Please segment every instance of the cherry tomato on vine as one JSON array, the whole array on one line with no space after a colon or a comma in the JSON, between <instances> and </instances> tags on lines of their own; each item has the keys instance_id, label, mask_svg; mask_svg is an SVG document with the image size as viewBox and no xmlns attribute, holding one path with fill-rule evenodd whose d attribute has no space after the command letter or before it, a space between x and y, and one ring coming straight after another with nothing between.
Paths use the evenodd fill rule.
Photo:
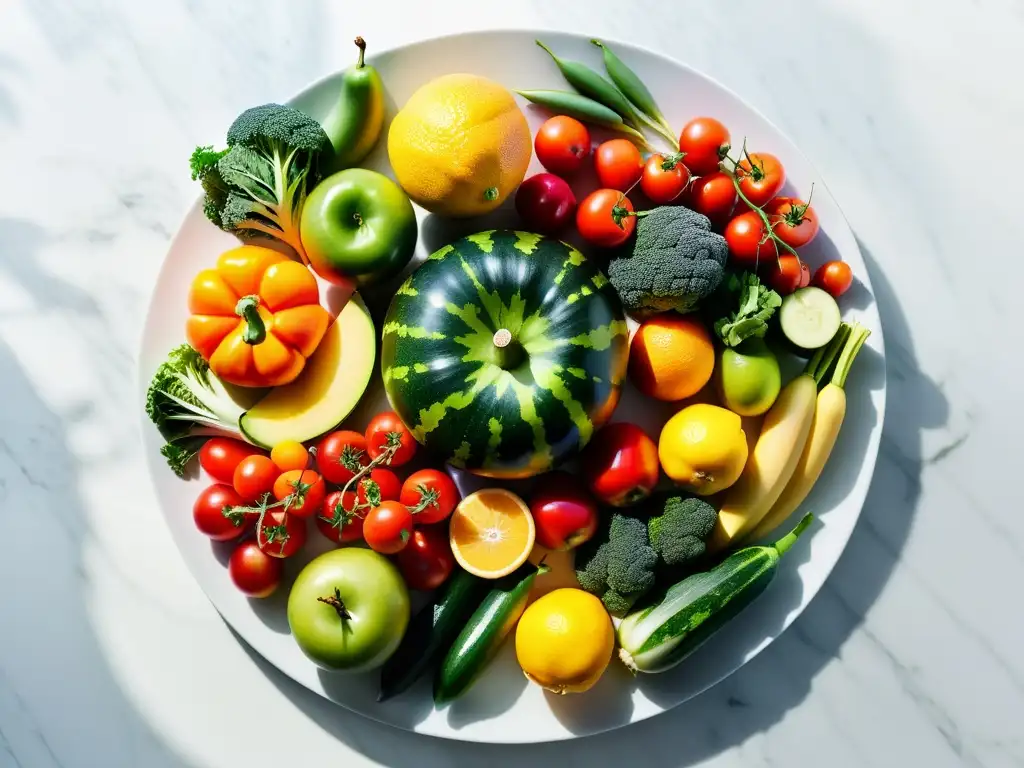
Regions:
<instances>
[{"instance_id":1,"label":"cherry tomato on vine","mask_svg":"<svg viewBox=\"0 0 1024 768\"><path fill-rule=\"evenodd\" d=\"M395 446L395 450L387 464L393 467L401 466L409 461L415 455L417 444L411 433L395 412L389 411L377 414L370 422L365 433L367 448L370 458L375 460L380 456L391 446Z\"/></svg>"},{"instance_id":2,"label":"cherry tomato on vine","mask_svg":"<svg viewBox=\"0 0 1024 768\"><path fill-rule=\"evenodd\" d=\"M363 525L363 538L372 549L383 554L396 554L406 547L413 531L413 518L408 508L396 501L386 501L367 512Z\"/></svg>"},{"instance_id":3,"label":"cherry tomato on vine","mask_svg":"<svg viewBox=\"0 0 1024 768\"><path fill-rule=\"evenodd\" d=\"M228 573L235 586L244 594L250 597L259 598L267 597L273 593L280 583L283 567L281 560L270 556L259 548L255 541L247 541L240 544L231 554L228 564Z\"/></svg>"},{"instance_id":4,"label":"cherry tomato on vine","mask_svg":"<svg viewBox=\"0 0 1024 768\"><path fill-rule=\"evenodd\" d=\"M766 269L765 282L774 290L782 296L789 295L799 288L803 274L802 263L797 257L790 254L784 254L771 262Z\"/></svg>"},{"instance_id":5,"label":"cherry tomato on vine","mask_svg":"<svg viewBox=\"0 0 1024 768\"><path fill-rule=\"evenodd\" d=\"M287 440L275 445L270 453L270 458L282 472L293 470L303 470L307 468L309 460L309 454L306 448L299 441Z\"/></svg>"},{"instance_id":6,"label":"cherry tomato on vine","mask_svg":"<svg viewBox=\"0 0 1024 768\"><path fill-rule=\"evenodd\" d=\"M361 469L369 464L370 460L365 437L356 431L341 430L330 433L319 442L316 449L316 463L321 475L330 483L343 485Z\"/></svg>"},{"instance_id":7,"label":"cherry tomato on vine","mask_svg":"<svg viewBox=\"0 0 1024 768\"><path fill-rule=\"evenodd\" d=\"M455 561L449 542L449 537L444 526L431 525L413 530L408 543L396 556L396 562L408 587L415 590L427 591L437 589L449 578L455 566Z\"/></svg>"},{"instance_id":8,"label":"cherry tomato on vine","mask_svg":"<svg viewBox=\"0 0 1024 768\"><path fill-rule=\"evenodd\" d=\"M773 261L777 255L776 244L767 234L762 220L755 211L747 211L731 219L725 228L724 235L729 248L730 258L735 266L753 269Z\"/></svg>"},{"instance_id":9,"label":"cherry tomato on vine","mask_svg":"<svg viewBox=\"0 0 1024 768\"><path fill-rule=\"evenodd\" d=\"M753 205L762 207L774 198L782 188L785 180L785 171L780 161L775 155L768 153L749 153L738 164L737 173L739 180L740 189Z\"/></svg>"},{"instance_id":10,"label":"cherry tomato on vine","mask_svg":"<svg viewBox=\"0 0 1024 768\"><path fill-rule=\"evenodd\" d=\"M252 503L256 502L265 494L270 493L281 471L268 456L260 454L246 457L238 464L233 475L232 485L245 502Z\"/></svg>"},{"instance_id":11,"label":"cherry tomato on vine","mask_svg":"<svg viewBox=\"0 0 1024 768\"><path fill-rule=\"evenodd\" d=\"M213 437L206 441L199 451L199 459L201 468L217 482L231 484L236 467L245 458L252 455L264 455L263 451L252 445L235 439L220 437Z\"/></svg>"},{"instance_id":12,"label":"cherry tomato on vine","mask_svg":"<svg viewBox=\"0 0 1024 768\"><path fill-rule=\"evenodd\" d=\"M288 499L284 508L289 514L302 518L311 517L321 509L326 493L326 486L320 475L312 470L300 470L296 469L282 473L274 483L273 492L276 501L284 501Z\"/></svg>"},{"instance_id":13,"label":"cherry tomato on vine","mask_svg":"<svg viewBox=\"0 0 1024 768\"><path fill-rule=\"evenodd\" d=\"M620 245L632 235L635 229L635 216L631 215L634 210L632 203L619 191L612 189L598 189L583 199L577 210L576 223L579 233L585 240L593 245L610 248Z\"/></svg>"},{"instance_id":14,"label":"cherry tomato on vine","mask_svg":"<svg viewBox=\"0 0 1024 768\"><path fill-rule=\"evenodd\" d=\"M538 159L547 170L558 175L571 175L579 170L591 152L591 138L589 132L583 123L571 117L561 115L549 118L539 129L535 138L535 151Z\"/></svg>"},{"instance_id":15,"label":"cherry tomato on vine","mask_svg":"<svg viewBox=\"0 0 1024 768\"><path fill-rule=\"evenodd\" d=\"M307 536L307 527L304 519L277 509L267 511L256 531L256 542L265 553L276 558L287 558L298 552L306 542Z\"/></svg>"},{"instance_id":16,"label":"cherry tomato on vine","mask_svg":"<svg viewBox=\"0 0 1024 768\"><path fill-rule=\"evenodd\" d=\"M651 155L645 163L641 180L641 189L650 201L660 205L669 203L677 199L685 189L690 179L690 172L681 161L681 154L665 156L657 153Z\"/></svg>"},{"instance_id":17,"label":"cherry tomato on vine","mask_svg":"<svg viewBox=\"0 0 1024 768\"><path fill-rule=\"evenodd\" d=\"M399 501L413 511L414 520L418 524L427 524L440 522L448 518L459 502L461 497L458 489L451 477L445 472L433 469L422 469L409 476L402 486Z\"/></svg>"},{"instance_id":18,"label":"cherry tomato on vine","mask_svg":"<svg viewBox=\"0 0 1024 768\"><path fill-rule=\"evenodd\" d=\"M842 295L851 287L853 279L852 271L847 263L840 261L830 261L821 266L816 272L813 279L813 284L829 293L834 298L838 298Z\"/></svg>"},{"instance_id":19,"label":"cherry tomato on vine","mask_svg":"<svg viewBox=\"0 0 1024 768\"><path fill-rule=\"evenodd\" d=\"M595 152L595 168L601 187L627 192L640 180L644 171L644 161L638 148L628 139L612 139L599 145Z\"/></svg>"},{"instance_id":20,"label":"cherry tomato on vine","mask_svg":"<svg viewBox=\"0 0 1024 768\"><path fill-rule=\"evenodd\" d=\"M694 175L703 176L719 170L719 163L728 153L731 141L729 132L720 121L709 117L698 117L687 123L682 130L679 139L679 147L681 152L685 153L683 161Z\"/></svg>"},{"instance_id":21,"label":"cherry tomato on vine","mask_svg":"<svg viewBox=\"0 0 1024 768\"><path fill-rule=\"evenodd\" d=\"M707 217L711 222L713 228L719 230L727 223L737 200L737 196L731 176L723 171L717 171L707 175L694 179L690 185L686 194L686 206Z\"/></svg>"},{"instance_id":22,"label":"cherry tomato on vine","mask_svg":"<svg viewBox=\"0 0 1024 768\"><path fill-rule=\"evenodd\" d=\"M343 500L342 491L334 491L325 498L321 511L315 518L316 527L326 538L337 543L346 543L361 539L365 510L355 510L356 503L351 492L346 493Z\"/></svg>"},{"instance_id":23,"label":"cherry tomato on vine","mask_svg":"<svg viewBox=\"0 0 1024 768\"><path fill-rule=\"evenodd\" d=\"M225 541L237 538L245 529L247 521L242 516L228 517L223 514L225 507L242 507L246 504L231 485L219 483L210 486L200 493L193 505L194 522L199 531L214 540Z\"/></svg>"},{"instance_id":24,"label":"cherry tomato on vine","mask_svg":"<svg viewBox=\"0 0 1024 768\"><path fill-rule=\"evenodd\" d=\"M773 223L773 232L784 242L794 248L798 248L811 242L819 231L819 220L813 208L808 203L796 198L778 197L769 202L765 209Z\"/></svg>"}]
</instances>

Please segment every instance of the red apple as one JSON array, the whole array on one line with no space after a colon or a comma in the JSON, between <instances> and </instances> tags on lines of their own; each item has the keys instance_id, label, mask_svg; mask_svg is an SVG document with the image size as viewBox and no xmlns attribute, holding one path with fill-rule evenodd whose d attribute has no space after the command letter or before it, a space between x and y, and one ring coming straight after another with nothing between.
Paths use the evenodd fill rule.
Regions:
<instances>
[{"instance_id":1,"label":"red apple","mask_svg":"<svg viewBox=\"0 0 1024 768\"><path fill-rule=\"evenodd\" d=\"M597 504L578 480L567 472L555 471L547 474L539 479L530 500L530 508L535 524L537 543L550 550L568 550L576 547L593 537L596 532L599 520Z\"/></svg>"}]
</instances>

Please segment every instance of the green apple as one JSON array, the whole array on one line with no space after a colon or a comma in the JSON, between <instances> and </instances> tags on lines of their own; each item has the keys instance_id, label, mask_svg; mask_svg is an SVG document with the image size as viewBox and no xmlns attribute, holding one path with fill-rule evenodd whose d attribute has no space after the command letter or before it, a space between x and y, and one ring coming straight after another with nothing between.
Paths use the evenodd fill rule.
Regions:
<instances>
[{"instance_id":1,"label":"green apple","mask_svg":"<svg viewBox=\"0 0 1024 768\"><path fill-rule=\"evenodd\" d=\"M380 173L360 168L350 168L327 177L316 186L305 201L301 215L300 230L302 245L314 271L330 282L369 284L395 275L407 265L415 249L417 238L417 223L412 205L407 195L395 182Z\"/></svg>"},{"instance_id":2,"label":"green apple","mask_svg":"<svg viewBox=\"0 0 1024 768\"><path fill-rule=\"evenodd\" d=\"M761 338L753 337L745 341L737 348L724 348L719 354L719 358L715 367L716 383L722 404L730 410L742 416L755 416L765 413L775 402L781 387L781 374L777 358Z\"/></svg>"},{"instance_id":3,"label":"green apple","mask_svg":"<svg viewBox=\"0 0 1024 768\"><path fill-rule=\"evenodd\" d=\"M303 652L320 667L334 671L361 672L379 667L395 652L404 634L410 617L410 603L407 588L397 568L385 557L369 549L347 547L328 552L312 560L297 576L288 598L287 615L292 634Z\"/></svg>"}]
</instances>

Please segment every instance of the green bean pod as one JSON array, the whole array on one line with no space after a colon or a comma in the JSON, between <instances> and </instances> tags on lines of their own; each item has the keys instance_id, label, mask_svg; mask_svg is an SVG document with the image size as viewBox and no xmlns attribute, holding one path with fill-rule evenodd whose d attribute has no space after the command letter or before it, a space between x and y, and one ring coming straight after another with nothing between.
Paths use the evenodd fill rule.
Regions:
<instances>
[{"instance_id":1,"label":"green bean pod","mask_svg":"<svg viewBox=\"0 0 1024 768\"><path fill-rule=\"evenodd\" d=\"M612 81L626 98L643 113L647 116L656 127L663 129L674 146L678 146L678 141L675 136L672 128L665 118L649 90L635 73L609 48L598 40L592 38L591 43L602 49L605 67Z\"/></svg>"},{"instance_id":2,"label":"green bean pod","mask_svg":"<svg viewBox=\"0 0 1024 768\"><path fill-rule=\"evenodd\" d=\"M531 102L559 114L567 115L588 123L626 134L642 148L651 149L643 134L624 123L621 117L615 111L592 99L573 92L549 90L517 90L516 92Z\"/></svg>"},{"instance_id":3,"label":"green bean pod","mask_svg":"<svg viewBox=\"0 0 1024 768\"><path fill-rule=\"evenodd\" d=\"M627 98L618 90L614 84L592 69L581 62L560 59L541 40L535 40L537 44L550 55L569 84L583 95L590 98L615 111L626 123L638 128L642 127L642 121Z\"/></svg>"}]
</instances>

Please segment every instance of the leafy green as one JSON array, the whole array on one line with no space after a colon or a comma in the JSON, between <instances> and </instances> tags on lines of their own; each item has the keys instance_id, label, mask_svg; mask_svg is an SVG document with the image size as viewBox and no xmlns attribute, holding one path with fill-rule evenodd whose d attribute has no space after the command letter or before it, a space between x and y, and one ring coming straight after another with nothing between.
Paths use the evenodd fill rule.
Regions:
<instances>
[{"instance_id":1,"label":"leafy green","mask_svg":"<svg viewBox=\"0 0 1024 768\"><path fill-rule=\"evenodd\" d=\"M179 476L183 475L189 463L209 436L220 434L242 437L237 423L244 410L233 398L223 382L209 370L209 366L194 348L187 344L183 344L170 351L167 358L156 370L148 388L145 407L147 415L167 442L161 450L169 465Z\"/></svg>"},{"instance_id":2,"label":"leafy green","mask_svg":"<svg viewBox=\"0 0 1024 768\"><path fill-rule=\"evenodd\" d=\"M778 293L762 284L756 274L744 272L738 275L732 273L725 283L725 293L724 302L727 306L736 307L726 315L716 320L714 324L715 332L727 347L736 347L748 338L755 337L763 338L767 332L769 320L783 301Z\"/></svg>"}]
</instances>

